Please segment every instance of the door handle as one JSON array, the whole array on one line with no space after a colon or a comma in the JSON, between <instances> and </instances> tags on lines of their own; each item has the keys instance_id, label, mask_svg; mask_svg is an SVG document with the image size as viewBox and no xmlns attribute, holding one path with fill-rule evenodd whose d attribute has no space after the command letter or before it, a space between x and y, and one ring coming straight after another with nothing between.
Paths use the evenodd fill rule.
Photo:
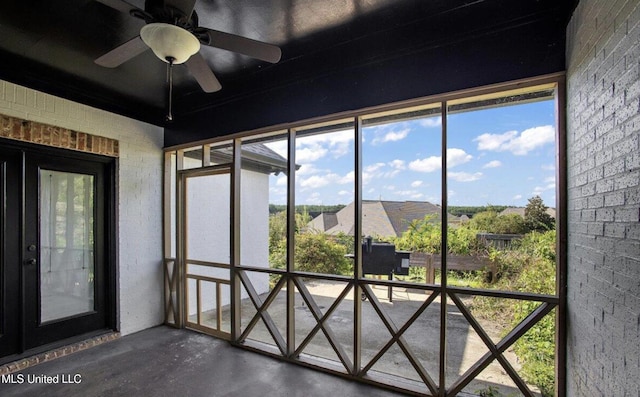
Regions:
<instances>
[{"instance_id":1,"label":"door handle","mask_svg":"<svg viewBox=\"0 0 640 397\"><path fill-rule=\"evenodd\" d=\"M37 264L37 260L36 258L32 258L30 259L26 261L25 260L25 265L35 265Z\"/></svg>"}]
</instances>

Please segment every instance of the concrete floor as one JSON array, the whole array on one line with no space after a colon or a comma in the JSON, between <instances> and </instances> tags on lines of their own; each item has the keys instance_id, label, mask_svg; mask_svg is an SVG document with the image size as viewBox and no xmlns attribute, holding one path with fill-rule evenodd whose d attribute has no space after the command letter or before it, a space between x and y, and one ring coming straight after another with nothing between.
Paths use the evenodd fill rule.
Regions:
<instances>
[{"instance_id":1,"label":"concrete floor","mask_svg":"<svg viewBox=\"0 0 640 397\"><path fill-rule=\"evenodd\" d=\"M251 397L274 396L302 396L307 397L346 396L397 397L402 395L274 359L263 355L232 347L227 342L188 330L178 330L163 326L150 329L70 355L29 368L19 373L24 376L24 384L11 384L9 377L0 381L0 396L40 397L144 396L162 397L205 396ZM59 383L50 384L38 383L29 384L29 376L45 375L57 377ZM72 382L76 379L81 383L61 383L65 381ZM13 374L13 379L18 381L18 374Z\"/></svg>"},{"instance_id":2,"label":"concrete floor","mask_svg":"<svg viewBox=\"0 0 640 397\"><path fill-rule=\"evenodd\" d=\"M3 378L0 384L0 396L129 396L133 395L156 396L330 396L401 396L395 393L313 370L234 347L224 341L199 333L165 327L158 327L83 351L29 368L22 372L24 384L10 384L11 378ZM448 308L448 345L447 386L479 358L487 349L456 308L450 304ZM428 372L437 380L439 344L439 299L435 300L404 336ZM394 303L386 301L387 288L376 287L372 289L394 322L402 325L427 298L423 292L394 289ZM362 306L363 324L362 359L364 364L373 357L391 336L374 312L368 300ZM464 392L475 395L484 388L495 387L505 396L521 395L499 365L495 361L465 388ZM353 335L353 296L349 295L339 306L327 322L348 354L352 356L351 340ZM395 346L371 369L379 373L396 375L402 378L420 380L400 349ZM332 283L314 281L306 284L321 310L330 307L342 288ZM300 343L316 323L308 308L296 291L296 343ZM314 339L303 352L313 356L335 361L337 357L320 331L320 339ZM282 291L268 310L283 336L286 313L284 292ZM57 382L81 380L81 383L31 384L28 375L58 376ZM260 323L248 338L273 345L273 339ZM256 311L247 298L242 305L242 324L246 324ZM505 354L512 363L516 357L508 350ZM492 338L498 336L488 327ZM19 381L18 375L14 374L13 380Z\"/></svg>"}]
</instances>

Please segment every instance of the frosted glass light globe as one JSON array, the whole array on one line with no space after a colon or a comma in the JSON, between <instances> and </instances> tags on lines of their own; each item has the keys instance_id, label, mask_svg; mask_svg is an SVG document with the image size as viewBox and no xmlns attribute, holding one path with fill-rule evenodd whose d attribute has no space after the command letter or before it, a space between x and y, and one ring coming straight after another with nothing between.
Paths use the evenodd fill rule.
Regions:
<instances>
[{"instance_id":1,"label":"frosted glass light globe","mask_svg":"<svg viewBox=\"0 0 640 397\"><path fill-rule=\"evenodd\" d=\"M140 36L144 43L150 47L158 58L168 63L171 57L174 64L180 64L185 62L200 49L200 43L196 37L191 33L184 29L174 25L163 23L151 23L144 26L140 32Z\"/></svg>"}]
</instances>

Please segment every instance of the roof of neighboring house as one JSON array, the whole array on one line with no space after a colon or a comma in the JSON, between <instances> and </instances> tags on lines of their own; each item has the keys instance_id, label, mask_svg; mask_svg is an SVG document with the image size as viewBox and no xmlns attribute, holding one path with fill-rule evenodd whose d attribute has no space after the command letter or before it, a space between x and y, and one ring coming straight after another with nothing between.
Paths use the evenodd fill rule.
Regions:
<instances>
[{"instance_id":1,"label":"roof of neighboring house","mask_svg":"<svg viewBox=\"0 0 640 397\"><path fill-rule=\"evenodd\" d=\"M324 231L330 229L338 224L337 214L334 212L325 212L327 213L322 213L317 216L310 221L307 225L307 227L313 230L320 230Z\"/></svg>"},{"instance_id":2,"label":"roof of neighboring house","mask_svg":"<svg viewBox=\"0 0 640 397\"><path fill-rule=\"evenodd\" d=\"M404 202L363 200L362 205L362 223L363 235L367 236L390 237L399 236L408 229L411 222L422 219L427 215L433 215L434 222L441 219L440 212L442 207L426 202L408 201ZM310 229L331 234L342 233L353 236L355 227L354 222L354 201L336 213L324 213L313 219L308 225Z\"/></svg>"},{"instance_id":3,"label":"roof of neighboring house","mask_svg":"<svg viewBox=\"0 0 640 397\"><path fill-rule=\"evenodd\" d=\"M242 157L242 168L265 173L287 173L287 159L283 157L262 143L258 143L243 144L241 149ZM210 147L210 159L213 164L230 163L232 160L232 155L233 149L232 145ZM194 151L187 151L184 156L201 160L202 153Z\"/></svg>"},{"instance_id":4,"label":"roof of neighboring house","mask_svg":"<svg viewBox=\"0 0 640 397\"><path fill-rule=\"evenodd\" d=\"M525 207L509 207L504 210L498 214L499 216L506 215L514 214L519 215L524 218L525 216ZM555 219L556 217L556 210L553 208L547 208L546 213L550 215L551 217Z\"/></svg>"}]
</instances>

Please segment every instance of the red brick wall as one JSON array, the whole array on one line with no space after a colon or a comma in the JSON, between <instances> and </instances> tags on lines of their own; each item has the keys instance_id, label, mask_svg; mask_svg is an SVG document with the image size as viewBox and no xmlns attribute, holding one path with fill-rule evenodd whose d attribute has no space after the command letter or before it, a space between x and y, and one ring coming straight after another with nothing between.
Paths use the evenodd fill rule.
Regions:
<instances>
[{"instance_id":1,"label":"red brick wall","mask_svg":"<svg viewBox=\"0 0 640 397\"><path fill-rule=\"evenodd\" d=\"M0 137L44 145L109 156L118 157L119 153L119 141L104 137L98 136L32 121L25 120L0 114Z\"/></svg>"}]
</instances>

